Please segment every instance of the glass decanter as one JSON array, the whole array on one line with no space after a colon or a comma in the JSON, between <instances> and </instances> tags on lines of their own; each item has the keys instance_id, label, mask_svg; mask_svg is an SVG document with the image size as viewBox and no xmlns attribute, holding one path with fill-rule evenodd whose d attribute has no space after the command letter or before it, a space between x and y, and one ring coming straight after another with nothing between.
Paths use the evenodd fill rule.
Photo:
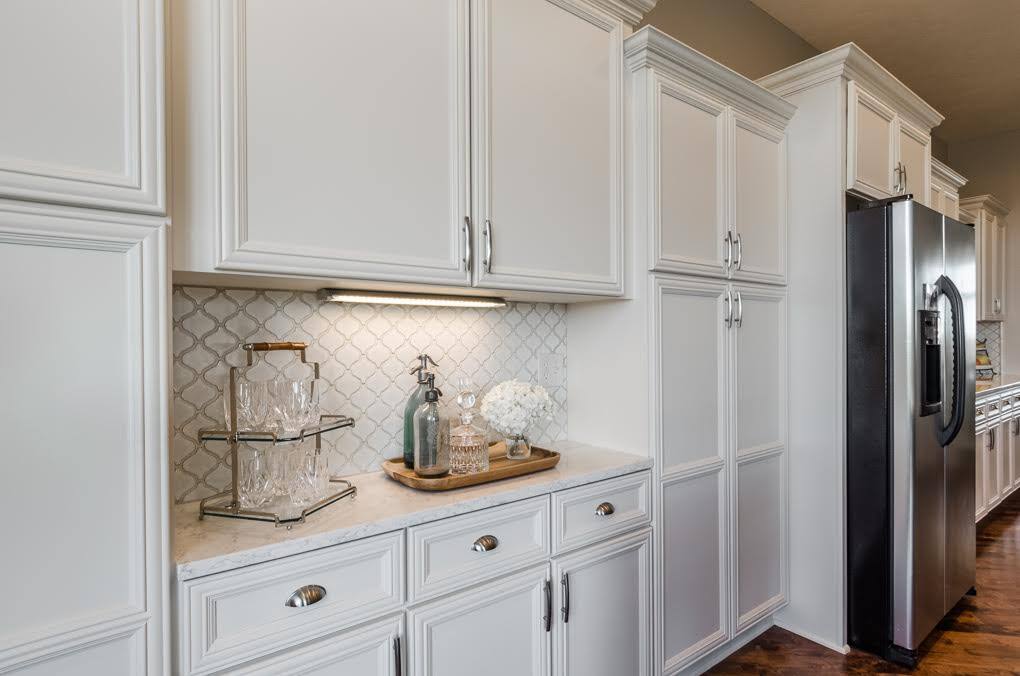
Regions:
<instances>
[{"instance_id":1,"label":"glass decanter","mask_svg":"<svg viewBox=\"0 0 1020 676\"><path fill-rule=\"evenodd\" d=\"M478 397L469 379L460 377L457 383L459 391L456 400L461 409L460 418L460 425L450 431L450 457L451 473L464 474L489 471L489 456L486 433L471 423L474 416L472 410Z\"/></svg>"}]
</instances>

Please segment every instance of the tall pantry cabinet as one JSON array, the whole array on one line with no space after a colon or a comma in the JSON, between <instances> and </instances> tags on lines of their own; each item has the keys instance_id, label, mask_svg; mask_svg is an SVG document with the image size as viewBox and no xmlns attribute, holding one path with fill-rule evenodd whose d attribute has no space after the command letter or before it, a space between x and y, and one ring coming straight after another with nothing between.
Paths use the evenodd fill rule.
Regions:
<instances>
[{"instance_id":1,"label":"tall pantry cabinet","mask_svg":"<svg viewBox=\"0 0 1020 676\"><path fill-rule=\"evenodd\" d=\"M795 107L730 70L649 26L626 39L630 159L628 165L630 301L574 305L568 315L570 363L594 365L567 373L571 409L568 437L655 456L655 674L693 671L764 629L787 598L786 331L786 127Z\"/></svg>"},{"instance_id":2,"label":"tall pantry cabinet","mask_svg":"<svg viewBox=\"0 0 1020 676\"><path fill-rule=\"evenodd\" d=\"M133 0L69 3L10 0L0 4L0 206L0 316L5 330L0 345L0 403L5 436L0 451L0 512L4 513L0 627L0 672L19 674L131 675L168 673L168 494L168 290L164 152L164 3L160 0Z\"/></svg>"}]
</instances>

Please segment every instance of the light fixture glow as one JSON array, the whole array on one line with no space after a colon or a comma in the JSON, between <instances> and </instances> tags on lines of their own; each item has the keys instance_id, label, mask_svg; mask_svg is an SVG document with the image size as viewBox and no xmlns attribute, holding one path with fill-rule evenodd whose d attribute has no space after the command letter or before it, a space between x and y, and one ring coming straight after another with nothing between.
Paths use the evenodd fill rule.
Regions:
<instances>
[{"instance_id":1,"label":"light fixture glow","mask_svg":"<svg viewBox=\"0 0 1020 676\"><path fill-rule=\"evenodd\" d=\"M498 308L506 306L506 302L503 298L491 297L477 297L414 293L366 291L337 289L327 289L319 289L317 296L321 302L364 304L380 304L414 306L450 307L471 308Z\"/></svg>"}]
</instances>

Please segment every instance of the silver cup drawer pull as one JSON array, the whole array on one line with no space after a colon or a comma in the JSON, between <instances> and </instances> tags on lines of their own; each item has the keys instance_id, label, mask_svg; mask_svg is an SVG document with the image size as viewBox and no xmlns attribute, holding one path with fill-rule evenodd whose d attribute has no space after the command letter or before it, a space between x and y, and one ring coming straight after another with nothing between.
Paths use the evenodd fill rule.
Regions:
<instances>
[{"instance_id":1,"label":"silver cup drawer pull","mask_svg":"<svg viewBox=\"0 0 1020 676\"><path fill-rule=\"evenodd\" d=\"M484 535L477 539L472 545L471 549L476 552L483 553L491 551L497 548L499 544L498 539L492 535Z\"/></svg>"},{"instance_id":2,"label":"silver cup drawer pull","mask_svg":"<svg viewBox=\"0 0 1020 676\"><path fill-rule=\"evenodd\" d=\"M601 517L612 515L615 511L615 508L613 504L609 502L603 502L597 506L595 510L595 515Z\"/></svg>"},{"instance_id":3,"label":"silver cup drawer pull","mask_svg":"<svg viewBox=\"0 0 1020 676\"><path fill-rule=\"evenodd\" d=\"M285 603L286 607L304 607L312 605L322 600L326 595L326 589L320 585L307 585L295 590Z\"/></svg>"}]
</instances>

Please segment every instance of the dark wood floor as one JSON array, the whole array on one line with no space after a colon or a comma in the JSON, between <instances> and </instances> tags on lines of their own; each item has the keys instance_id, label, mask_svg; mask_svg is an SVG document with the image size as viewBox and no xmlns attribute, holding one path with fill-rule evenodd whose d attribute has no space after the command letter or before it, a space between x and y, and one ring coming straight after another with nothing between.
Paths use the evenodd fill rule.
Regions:
<instances>
[{"instance_id":1,"label":"dark wood floor","mask_svg":"<svg viewBox=\"0 0 1020 676\"><path fill-rule=\"evenodd\" d=\"M1020 674L1020 495L1014 495L980 525L977 540L977 596L965 598L939 626L924 646L927 651L914 674L959 675ZM708 673L715 674L890 674L912 673L864 653L855 650L844 656L774 626Z\"/></svg>"}]
</instances>

